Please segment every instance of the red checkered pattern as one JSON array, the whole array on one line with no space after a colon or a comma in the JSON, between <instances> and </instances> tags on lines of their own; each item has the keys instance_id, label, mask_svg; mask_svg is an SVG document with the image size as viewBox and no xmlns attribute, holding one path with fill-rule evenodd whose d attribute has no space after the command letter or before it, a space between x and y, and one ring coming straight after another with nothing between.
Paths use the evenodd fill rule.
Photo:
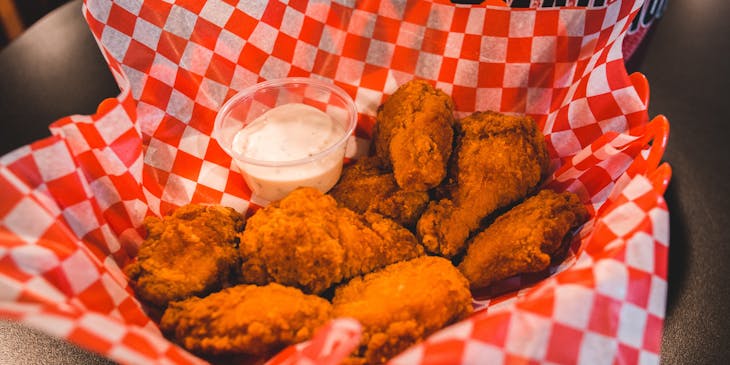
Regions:
<instances>
[{"instance_id":1,"label":"red checkered pattern","mask_svg":"<svg viewBox=\"0 0 730 365\"><path fill-rule=\"evenodd\" d=\"M131 326L128 321L85 308L79 308L70 303L66 305L59 305L55 303L49 305L39 304L15 303L3 300L0 304L0 311L4 317L20 321L29 326L41 329L52 335L65 338L86 348L106 355L121 363L132 364L205 364L206 362L195 357L164 339L154 325L144 326Z\"/></svg>"},{"instance_id":2,"label":"red checkered pattern","mask_svg":"<svg viewBox=\"0 0 730 365\"><path fill-rule=\"evenodd\" d=\"M242 1L85 0L83 12L123 93L102 103L95 115L66 117L51 125L52 136L0 157L0 314L66 339L123 363L195 363L200 361L165 340L134 298L121 268L135 255L142 236L141 223L146 215L160 215L189 202L222 203L244 212L251 207L250 192L230 158L210 136L216 111L233 93L260 81L289 76L315 77L335 83L353 97L360 112L355 156L366 150L378 105L401 84L414 78L428 79L454 97L458 116L485 109L528 114L535 118L545 134L554 167L545 187L576 192L590 209L593 218L576 234L567 259L545 272L508 279L474 295L475 315L438 333L394 359L393 363L608 363L657 364L665 301L668 251L668 212L662 197L671 173L669 165L659 165L668 133L668 122L661 116L649 122L647 110L648 86L642 77L626 75L620 46L629 23L642 4L640 0L615 0L601 6L518 9L495 5L454 5L445 0L392 2ZM319 332L311 341L291 347L272 359L272 363L335 363L358 344L359 325L339 318Z\"/></svg>"},{"instance_id":3,"label":"red checkered pattern","mask_svg":"<svg viewBox=\"0 0 730 365\"><path fill-rule=\"evenodd\" d=\"M292 346L281 352L266 363L270 365L309 364L336 365L354 349L358 345L361 335L361 325L355 320L351 318L340 318L331 321L317 331L311 340Z\"/></svg>"},{"instance_id":4,"label":"red checkered pattern","mask_svg":"<svg viewBox=\"0 0 730 365\"><path fill-rule=\"evenodd\" d=\"M454 359L454 363L470 364L475 363L646 364L659 363L660 338L665 306L669 230L667 208L662 196L668 176L658 184L642 175L631 178L624 173L627 183L619 189L614 188L610 197L581 232L577 252L559 266L551 268L551 276L534 284L533 278L514 278L510 281L523 279L521 290L489 300L476 302L480 309L467 320L452 326L430 337L427 341L410 349L393 360L394 364L434 364L445 358Z\"/></svg>"}]
</instances>

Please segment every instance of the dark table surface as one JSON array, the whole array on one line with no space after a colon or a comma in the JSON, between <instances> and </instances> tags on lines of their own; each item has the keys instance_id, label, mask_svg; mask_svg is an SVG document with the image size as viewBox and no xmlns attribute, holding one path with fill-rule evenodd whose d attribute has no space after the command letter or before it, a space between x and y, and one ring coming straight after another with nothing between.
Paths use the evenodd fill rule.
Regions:
<instances>
[{"instance_id":1,"label":"dark table surface","mask_svg":"<svg viewBox=\"0 0 730 365\"><path fill-rule=\"evenodd\" d=\"M670 240L668 296L661 355L662 364L721 364L730 358L730 217L730 196L725 189L730 178L730 134L725 109L730 93L730 2L723 0L704 0L699 2L671 1L664 16L629 65L630 70L643 72L651 83L650 115L665 114L671 123L670 139L664 159L672 165L673 177L666 194L670 212ZM71 114L92 114L104 98L116 96L118 89L80 12L80 1L73 1L44 18L8 47L0 52L0 120L3 130L0 136L0 154L48 135L47 123ZM105 359L43 334L10 322L0 321L0 363L107 363Z\"/></svg>"}]
</instances>

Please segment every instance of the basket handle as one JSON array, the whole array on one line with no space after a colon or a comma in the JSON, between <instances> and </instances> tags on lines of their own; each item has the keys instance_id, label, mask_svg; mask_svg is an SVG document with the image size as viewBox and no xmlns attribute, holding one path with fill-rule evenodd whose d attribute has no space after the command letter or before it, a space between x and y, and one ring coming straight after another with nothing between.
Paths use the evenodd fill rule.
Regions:
<instances>
[{"instance_id":1,"label":"basket handle","mask_svg":"<svg viewBox=\"0 0 730 365\"><path fill-rule=\"evenodd\" d=\"M665 150L667 143L670 129L668 119L663 115L658 115L646 125L645 138L645 143L652 143L649 153L646 159L646 175L651 181L656 191L662 194L665 192L671 178L672 172L670 165L667 163L660 164L661 159ZM644 106L648 108L650 97L650 89L648 80L645 75L639 72L634 72L629 77L638 96Z\"/></svg>"},{"instance_id":2,"label":"basket handle","mask_svg":"<svg viewBox=\"0 0 730 365\"><path fill-rule=\"evenodd\" d=\"M652 140L652 145L646 159L648 167L647 172L651 173L658 167L662 157L668 141L669 131L669 123L667 118L663 115L658 115L647 124L646 129L647 143Z\"/></svg>"},{"instance_id":3,"label":"basket handle","mask_svg":"<svg viewBox=\"0 0 730 365\"><path fill-rule=\"evenodd\" d=\"M668 186L671 179L672 173L671 166L667 163L663 163L654 170L648 177L654 187L655 191L663 196Z\"/></svg>"},{"instance_id":4,"label":"basket handle","mask_svg":"<svg viewBox=\"0 0 730 365\"><path fill-rule=\"evenodd\" d=\"M629 77L640 99L646 108L648 105L650 97L650 91L648 79L647 80L646 76L639 72L633 72Z\"/></svg>"},{"instance_id":5,"label":"basket handle","mask_svg":"<svg viewBox=\"0 0 730 365\"><path fill-rule=\"evenodd\" d=\"M651 142L651 146L646 160L647 168L646 174L651 180L657 190L663 193L667 188L671 174L671 167L666 163L659 165L663 156L668 141L670 128L668 120L664 115L658 115L647 124L646 137L646 143Z\"/></svg>"},{"instance_id":6,"label":"basket handle","mask_svg":"<svg viewBox=\"0 0 730 365\"><path fill-rule=\"evenodd\" d=\"M638 143L642 148L649 145L649 151L644 160L637 160L628 168L627 172L632 176L638 174L644 175L650 179L656 191L663 193L668 185L671 174L671 168L665 163L659 166L667 144L669 132L669 123L667 119L664 115L658 115L641 129L641 138L631 143Z\"/></svg>"}]
</instances>

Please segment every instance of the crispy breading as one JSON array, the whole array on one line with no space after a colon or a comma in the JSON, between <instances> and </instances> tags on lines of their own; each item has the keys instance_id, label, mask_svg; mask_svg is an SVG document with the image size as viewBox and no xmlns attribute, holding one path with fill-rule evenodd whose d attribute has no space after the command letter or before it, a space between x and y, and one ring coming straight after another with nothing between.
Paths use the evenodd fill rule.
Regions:
<instances>
[{"instance_id":1,"label":"crispy breading","mask_svg":"<svg viewBox=\"0 0 730 365\"><path fill-rule=\"evenodd\" d=\"M215 205L190 204L179 208L171 215L161 218L147 217L144 222L148 235L141 245L136 260L125 268L125 272L128 276L137 296L144 301L159 307L164 307L170 301L183 299L195 295L203 295L226 286L234 279L240 260L237 249L238 241L238 233L242 230L244 222L242 215L231 208Z\"/></svg>"},{"instance_id":2,"label":"crispy breading","mask_svg":"<svg viewBox=\"0 0 730 365\"><path fill-rule=\"evenodd\" d=\"M463 319L472 312L472 302L468 282L450 261L440 257L425 256L388 266L381 270L353 279L348 283L337 288L333 300L333 313L335 317L353 317L363 325L363 331L360 347L349 359L349 363L381 364L416 343L445 326Z\"/></svg>"},{"instance_id":3,"label":"crispy breading","mask_svg":"<svg viewBox=\"0 0 730 365\"><path fill-rule=\"evenodd\" d=\"M557 193L550 190L542 190L536 195L524 201L496 219L488 228L476 235L470 243L463 261L459 266L460 271L469 279L471 287L475 288L487 286L494 282L522 273L538 272L546 269L549 265L552 257L566 244L565 239L570 237L570 231L583 224L589 217L588 212L575 194L569 192Z\"/></svg>"},{"instance_id":4,"label":"crispy breading","mask_svg":"<svg viewBox=\"0 0 730 365\"><path fill-rule=\"evenodd\" d=\"M417 224L417 233L427 251L448 257L453 257L461 253L470 234L480 227L481 220L498 209L517 202L534 190L546 175L549 161L545 139L535 122L527 116L510 116L494 112L477 112L457 122L457 144L449 166L449 178L442 191L447 198L431 202Z\"/></svg>"},{"instance_id":5,"label":"crispy breading","mask_svg":"<svg viewBox=\"0 0 730 365\"><path fill-rule=\"evenodd\" d=\"M429 199L428 193L424 191L405 191L398 186L392 173L385 169L377 157L365 157L344 168L343 173L339 181L329 192L341 205L350 209L357 213L374 212L382 215L395 221L405 227L414 227L418 219L427 206Z\"/></svg>"},{"instance_id":6,"label":"crispy breading","mask_svg":"<svg viewBox=\"0 0 730 365\"><path fill-rule=\"evenodd\" d=\"M243 285L228 288L203 298L193 297L179 302L171 302L161 319L160 326L161 330L187 349L199 354L217 355L226 354L245 354L261 356L271 355L287 346L309 339L317 328L324 324L331 316L331 303L314 295L307 295L297 289L273 283L265 286Z\"/></svg>"},{"instance_id":7,"label":"crispy breading","mask_svg":"<svg viewBox=\"0 0 730 365\"><path fill-rule=\"evenodd\" d=\"M418 220L427 207L430 200L428 192L398 190L384 199L373 202L368 211L380 214L395 221L406 228L415 229Z\"/></svg>"},{"instance_id":8,"label":"crispy breading","mask_svg":"<svg viewBox=\"0 0 730 365\"><path fill-rule=\"evenodd\" d=\"M392 94L378 110L373 140L376 156L382 160L388 168L392 167L395 179L400 187L408 191L425 191L438 185L446 175L446 166L452 150L453 139L454 105L451 97L422 80L413 80L402 85Z\"/></svg>"},{"instance_id":9,"label":"crispy breading","mask_svg":"<svg viewBox=\"0 0 730 365\"><path fill-rule=\"evenodd\" d=\"M248 219L247 226L241 237L240 251L243 262L241 271L244 282L262 285L271 282L300 287L304 292L319 294L331 286L344 280L385 266L389 264L419 256L425 252L412 233L392 221L373 213L361 216L346 208L338 207L335 200L313 188L302 187L294 191L281 200L258 211Z\"/></svg>"}]
</instances>

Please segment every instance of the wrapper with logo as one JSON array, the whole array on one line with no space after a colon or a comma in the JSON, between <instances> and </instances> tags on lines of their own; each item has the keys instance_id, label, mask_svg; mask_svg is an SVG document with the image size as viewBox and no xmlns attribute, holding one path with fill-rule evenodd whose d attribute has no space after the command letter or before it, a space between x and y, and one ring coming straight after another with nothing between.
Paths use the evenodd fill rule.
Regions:
<instances>
[{"instance_id":1,"label":"wrapper with logo","mask_svg":"<svg viewBox=\"0 0 730 365\"><path fill-rule=\"evenodd\" d=\"M639 47L645 39L650 29L654 26L656 21L661 18L668 4L668 0L645 0L638 13L634 18L623 40L623 48L622 52L625 60L630 60ZM503 0L508 5L515 8L557 8L569 6L578 7L599 7L616 0ZM456 0L452 2L461 3L477 2L479 1Z\"/></svg>"},{"instance_id":2,"label":"wrapper with logo","mask_svg":"<svg viewBox=\"0 0 730 365\"><path fill-rule=\"evenodd\" d=\"M141 222L144 216L169 214L175 207L191 202L221 203L242 210L255 208L238 168L210 136L217 109L235 92L261 81L291 76L318 78L338 85L354 98L360 112L356 134L360 146L367 146L377 106L400 85L414 78L429 80L454 98L459 118L477 110L523 113L534 116L546 137L553 166L546 187L576 192L589 208L592 218L575 236L568 258L544 276L520 276L474 294L477 313L439 332L391 360L397 364L460 363L658 363L667 284L668 212L662 196L670 177L670 166L660 163L668 133L668 123L662 115L650 121L647 111L648 83L641 75L628 75L624 67L621 43L642 1L618 0L599 5L533 9L493 5L454 5L447 1L287 2L233 1L133 1L85 0L83 12L122 91L118 97L104 101L93 116L70 116L51 124L52 136L14 151L0 158L0 219L0 315L60 337L122 363L198 363L203 361L166 340L135 298L121 269L133 258L142 239ZM335 363L357 345L359 326L347 319L334 319L310 341L283 350L270 363Z\"/></svg>"}]
</instances>

